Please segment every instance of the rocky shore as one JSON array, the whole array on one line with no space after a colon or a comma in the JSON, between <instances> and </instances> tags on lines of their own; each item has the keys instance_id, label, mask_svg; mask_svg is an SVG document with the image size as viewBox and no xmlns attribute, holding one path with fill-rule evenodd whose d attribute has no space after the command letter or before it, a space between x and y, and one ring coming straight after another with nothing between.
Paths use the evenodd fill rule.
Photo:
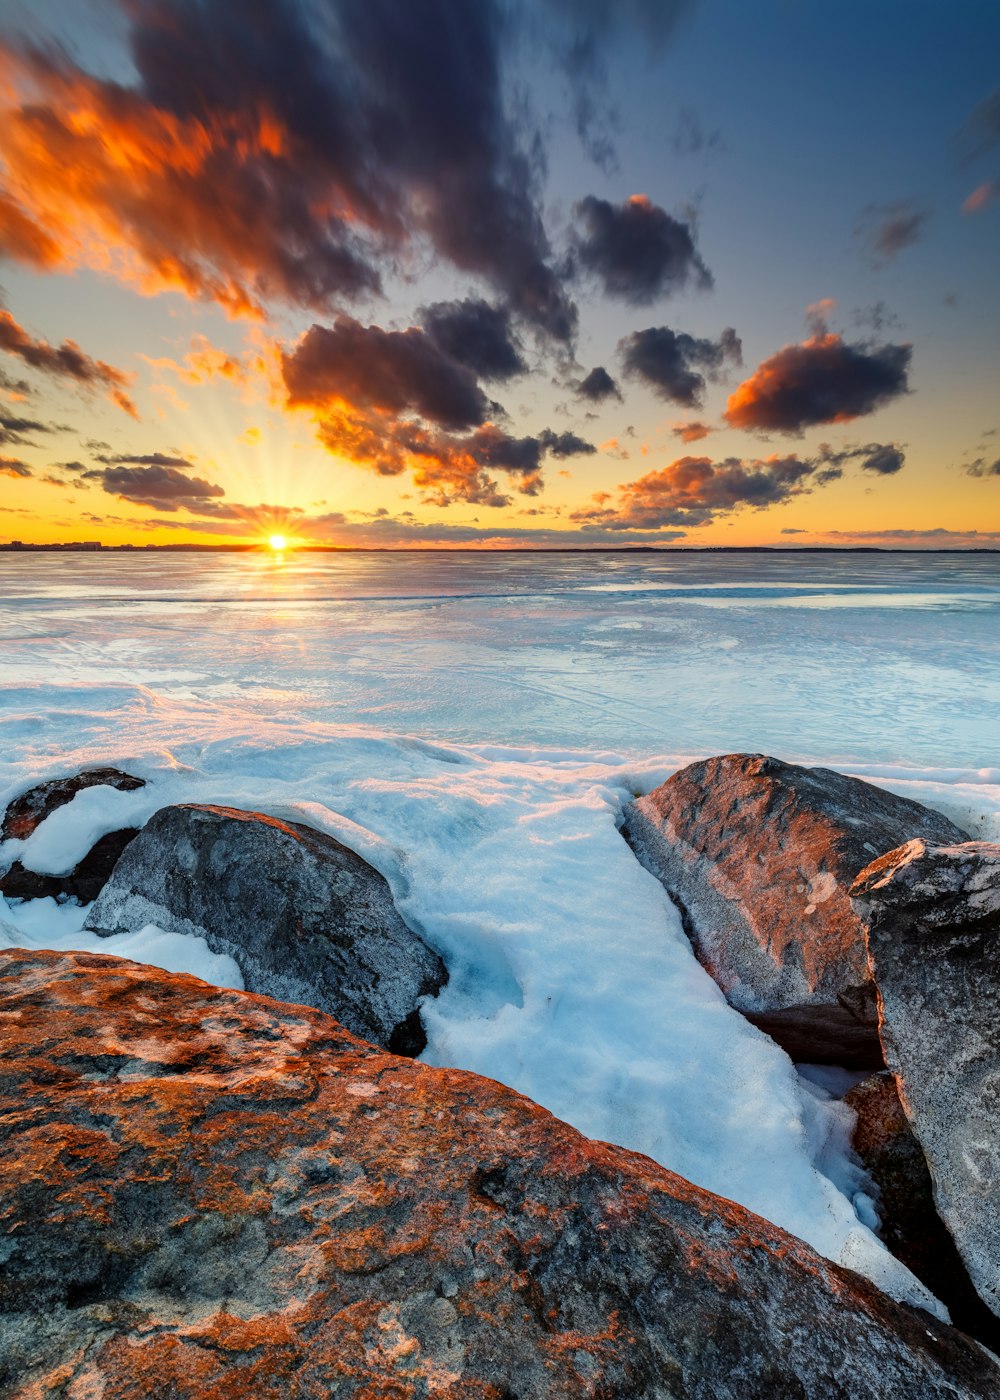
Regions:
<instances>
[{"instance_id":1,"label":"rocky shore","mask_svg":"<svg viewBox=\"0 0 1000 1400\"><path fill-rule=\"evenodd\" d=\"M622 835L679 907L693 950L733 1006L798 1062L847 1070L856 1157L868 1172L883 1241L949 1310L954 1326L895 1301L768 1222L624 1149L591 1141L494 1080L415 1062L425 1043L420 1010L449 977L441 958L399 914L386 881L352 849L304 825L206 804L163 807L140 829L106 834L69 875L46 878L13 863L0 879L6 897L95 899L86 924L100 935L147 925L199 936L237 962L248 991L235 993L116 958L14 949L1 955L0 1393L16 1397L249 1396L470 1397L998 1397L1000 1389L1000 1151L993 1089L999 1075L1000 846L974 841L940 814L828 769L803 769L763 755L724 755L691 765L624 810ZM8 804L0 835L22 839L87 785L139 786L143 780L105 768L41 785Z\"/></svg>"}]
</instances>

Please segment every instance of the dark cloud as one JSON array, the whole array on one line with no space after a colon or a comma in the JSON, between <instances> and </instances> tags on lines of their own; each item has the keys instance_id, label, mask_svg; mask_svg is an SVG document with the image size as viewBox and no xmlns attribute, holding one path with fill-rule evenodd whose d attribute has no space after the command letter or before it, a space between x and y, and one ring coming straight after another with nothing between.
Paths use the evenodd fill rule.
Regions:
<instances>
[{"instance_id":1,"label":"dark cloud","mask_svg":"<svg viewBox=\"0 0 1000 1400\"><path fill-rule=\"evenodd\" d=\"M594 445L571 432L556 433L548 429L544 429L539 435L539 440L544 450L554 457L562 459L573 456L594 454L597 450Z\"/></svg>"},{"instance_id":2,"label":"dark cloud","mask_svg":"<svg viewBox=\"0 0 1000 1400\"><path fill-rule=\"evenodd\" d=\"M31 468L21 460L0 455L0 475L16 478L27 478L33 475Z\"/></svg>"},{"instance_id":3,"label":"dark cloud","mask_svg":"<svg viewBox=\"0 0 1000 1400\"><path fill-rule=\"evenodd\" d=\"M878 475L892 475L901 470L905 463L905 456L903 450L895 444L869 444L863 451L863 458L860 464L862 469Z\"/></svg>"},{"instance_id":4,"label":"dark cloud","mask_svg":"<svg viewBox=\"0 0 1000 1400\"><path fill-rule=\"evenodd\" d=\"M707 380L717 378L728 363L739 364L743 361L740 339L732 328L725 328L717 342L674 331L666 327L654 327L632 333L620 342L625 372L646 382L662 398L692 408L700 407Z\"/></svg>"},{"instance_id":5,"label":"dark cloud","mask_svg":"<svg viewBox=\"0 0 1000 1400\"><path fill-rule=\"evenodd\" d=\"M108 464L94 468L82 468L80 463L63 463L64 469L73 471L77 480L94 483L107 493L136 504L150 506L159 511L174 512L180 509L203 512L213 501L225 494L223 487L188 474L189 464L182 459L167 457L159 453L135 458L125 456L103 459Z\"/></svg>"},{"instance_id":6,"label":"dark cloud","mask_svg":"<svg viewBox=\"0 0 1000 1400\"><path fill-rule=\"evenodd\" d=\"M984 459L978 459L966 468L966 474L976 478L995 477L1000 477L1000 458L989 463Z\"/></svg>"},{"instance_id":7,"label":"dark cloud","mask_svg":"<svg viewBox=\"0 0 1000 1400\"><path fill-rule=\"evenodd\" d=\"M595 404L612 397L621 401L622 395L616 382L603 366L596 366L583 379L574 383L572 387L577 395Z\"/></svg>"},{"instance_id":8,"label":"dark cloud","mask_svg":"<svg viewBox=\"0 0 1000 1400\"><path fill-rule=\"evenodd\" d=\"M512 329L509 310L470 297L463 301L436 303L420 310L420 319L424 329L431 339L447 356L470 369L476 375L485 380L505 381L525 372L528 367Z\"/></svg>"},{"instance_id":9,"label":"dark cloud","mask_svg":"<svg viewBox=\"0 0 1000 1400\"><path fill-rule=\"evenodd\" d=\"M929 215L928 211L920 209L908 201L898 201L884 205L872 204L865 209L861 224L856 231L857 236L862 240L876 265L882 266L892 261L906 248L915 244L920 240Z\"/></svg>"},{"instance_id":10,"label":"dark cloud","mask_svg":"<svg viewBox=\"0 0 1000 1400\"><path fill-rule=\"evenodd\" d=\"M574 239L574 253L582 268L597 279L605 293L634 305L645 304L690 285L708 289L712 284L711 276L697 252L691 226L675 219L643 195L634 195L619 206L590 195L575 207L584 228Z\"/></svg>"},{"instance_id":11,"label":"dark cloud","mask_svg":"<svg viewBox=\"0 0 1000 1400\"><path fill-rule=\"evenodd\" d=\"M818 453L821 460L829 465L838 467L850 463L857 463L862 470L873 474L886 476L898 473L905 464L905 454L902 447L894 443L885 444L869 443L864 445L856 445L835 449L825 444L820 445Z\"/></svg>"},{"instance_id":12,"label":"dark cloud","mask_svg":"<svg viewBox=\"0 0 1000 1400\"><path fill-rule=\"evenodd\" d=\"M836 334L826 333L784 348L763 362L751 377L742 383L730 397L724 417L731 427L798 434L810 426L849 421L872 412L908 392L908 375L912 346L888 344L874 347L848 343Z\"/></svg>"},{"instance_id":13,"label":"dark cloud","mask_svg":"<svg viewBox=\"0 0 1000 1400\"><path fill-rule=\"evenodd\" d=\"M975 107L959 134L966 159L973 160L985 154L1000 142L1000 86Z\"/></svg>"},{"instance_id":14,"label":"dark cloud","mask_svg":"<svg viewBox=\"0 0 1000 1400\"><path fill-rule=\"evenodd\" d=\"M133 417L137 416L135 406L125 389L130 379L124 372L86 354L73 341L68 340L57 346L33 338L17 323L9 312L0 307L0 350L17 357L34 369L54 377L70 379L87 387L103 389L125 411Z\"/></svg>"},{"instance_id":15,"label":"dark cloud","mask_svg":"<svg viewBox=\"0 0 1000 1400\"><path fill-rule=\"evenodd\" d=\"M31 385L25 380L12 377L4 370L0 368L0 389L13 396L23 398L31 396L33 392Z\"/></svg>"},{"instance_id":16,"label":"dark cloud","mask_svg":"<svg viewBox=\"0 0 1000 1400\"><path fill-rule=\"evenodd\" d=\"M747 462L732 457L717 463L706 457L687 456L618 488L616 501L603 492L594 505L572 513L571 520L594 523L612 531L701 526L741 508L764 509L804 493L837 477L840 471L823 467L819 461L788 455Z\"/></svg>"},{"instance_id":17,"label":"dark cloud","mask_svg":"<svg viewBox=\"0 0 1000 1400\"><path fill-rule=\"evenodd\" d=\"M99 233L102 260L109 248L125 250L147 284L177 288L243 313L277 298L322 311L381 289L381 270L420 237L457 269L491 283L515 312L563 342L574 334L576 314L553 267L540 209L538 162L508 110L503 69L514 13L500 0L251 0L130 0L125 6L135 79L130 87L88 73L59 48L8 44L7 61L18 93L0 117L11 217L21 220L18 239L7 237L10 255L68 263L88 257L86 244L72 243L64 229L83 226Z\"/></svg>"},{"instance_id":18,"label":"dark cloud","mask_svg":"<svg viewBox=\"0 0 1000 1400\"><path fill-rule=\"evenodd\" d=\"M317 407L338 403L361 409L393 414L414 413L442 428L461 429L483 424L491 407L473 372L447 355L429 334L417 328L391 332L376 326L365 326L346 316L339 316L332 327L313 325L290 354L282 354L282 370L291 405Z\"/></svg>"},{"instance_id":19,"label":"dark cloud","mask_svg":"<svg viewBox=\"0 0 1000 1400\"><path fill-rule=\"evenodd\" d=\"M175 467L189 470L192 464L185 458L156 452L154 453L137 455L119 454L101 454L96 456L95 460L107 466L126 465L166 467Z\"/></svg>"},{"instance_id":20,"label":"dark cloud","mask_svg":"<svg viewBox=\"0 0 1000 1400\"><path fill-rule=\"evenodd\" d=\"M283 354L282 367L290 404L312 411L321 443L333 454L381 475L392 476L409 470L427 500L443 506L458 500L497 508L510 502L492 473L503 472L515 478L519 492L534 495L541 487L540 472L545 454L563 457L595 449L574 435L546 430L536 436L515 437L488 419L500 409L487 399L470 369L451 357L426 330L385 331L341 316L332 327L313 326L290 352Z\"/></svg>"},{"instance_id":21,"label":"dark cloud","mask_svg":"<svg viewBox=\"0 0 1000 1400\"><path fill-rule=\"evenodd\" d=\"M608 62L617 33L624 31L640 35L644 51L652 57L659 53L694 6L693 0L614 0L522 0L508 9L527 24L530 35L544 40L557 65L569 77L576 130L587 154L607 172L617 167L614 136L618 126L618 112L607 96Z\"/></svg>"},{"instance_id":22,"label":"dark cloud","mask_svg":"<svg viewBox=\"0 0 1000 1400\"><path fill-rule=\"evenodd\" d=\"M0 445L32 445L25 435L34 432L49 432L53 430L50 426L36 420L0 414Z\"/></svg>"}]
</instances>

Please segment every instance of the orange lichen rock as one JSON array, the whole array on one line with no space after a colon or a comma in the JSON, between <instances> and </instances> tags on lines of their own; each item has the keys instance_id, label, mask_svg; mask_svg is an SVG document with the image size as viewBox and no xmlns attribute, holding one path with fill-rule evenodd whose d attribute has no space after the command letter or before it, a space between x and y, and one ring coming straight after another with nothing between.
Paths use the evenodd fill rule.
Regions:
<instances>
[{"instance_id":1,"label":"orange lichen rock","mask_svg":"<svg viewBox=\"0 0 1000 1400\"><path fill-rule=\"evenodd\" d=\"M0 1392L14 1400L147 1400L280 1400L293 1395L395 1400L536 1400L540 1397L879 1397L985 1397L1000 1394L1000 1368L979 1346L923 1313L895 1304L862 1278L826 1262L780 1230L625 1150L589 1141L536 1105L493 1081L396 1057L352 1037L327 1015L111 958L13 950L0 955L0 1020L4 1049L0 1112Z\"/></svg>"}]
</instances>

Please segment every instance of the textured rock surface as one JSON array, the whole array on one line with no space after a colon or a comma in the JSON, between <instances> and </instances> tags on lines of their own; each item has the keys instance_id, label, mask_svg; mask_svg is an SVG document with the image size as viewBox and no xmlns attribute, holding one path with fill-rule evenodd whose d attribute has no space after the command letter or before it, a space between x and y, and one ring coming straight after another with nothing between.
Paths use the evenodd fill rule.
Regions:
<instances>
[{"instance_id":1,"label":"textured rock surface","mask_svg":"<svg viewBox=\"0 0 1000 1400\"><path fill-rule=\"evenodd\" d=\"M73 897L86 904L94 900L107 880L126 845L137 834L134 827L103 836L68 875L57 876L29 871L17 860L0 877L0 892L8 898ZM25 839L53 812L70 801L80 791L98 785L110 786L122 791L133 791L145 786L145 781L114 768L100 768L38 784L9 803L0 826L0 841L14 838Z\"/></svg>"},{"instance_id":2,"label":"textured rock surface","mask_svg":"<svg viewBox=\"0 0 1000 1400\"><path fill-rule=\"evenodd\" d=\"M639 857L681 907L687 931L699 956L733 1005L744 1011L771 1011L803 1004L856 1005L851 996L869 977L863 938L848 893L852 880L875 857L917 835L940 842L965 841L968 836L941 815L858 780L821 768L804 769L763 755L736 754L712 758L681 770L655 791L629 805L623 830Z\"/></svg>"},{"instance_id":3,"label":"textured rock surface","mask_svg":"<svg viewBox=\"0 0 1000 1400\"><path fill-rule=\"evenodd\" d=\"M696 1189L644 1158L585 1138L520 1096L487 1079L401 1060L355 1040L324 1015L109 958L14 951L0 956L0 1014L5 1040L0 1111L0 1390L18 1400L135 1400L152 1394L178 1400L281 1400L289 1396L472 1400L536 1400L566 1397L698 1400L959 1400L1000 1394L1000 1367L970 1339L904 1306L743 1209Z\"/></svg>"},{"instance_id":4,"label":"textured rock surface","mask_svg":"<svg viewBox=\"0 0 1000 1400\"><path fill-rule=\"evenodd\" d=\"M214 806L182 805L160 809L129 847L88 917L87 927L106 934L153 924L166 930L203 935L213 951L230 954L239 966L248 990L328 1011L354 1033L401 1053L418 1054L426 1042L417 1007L420 996L437 991L448 976L442 961L400 918L386 880L356 853L317 830L250 812Z\"/></svg>"},{"instance_id":5,"label":"textured rock surface","mask_svg":"<svg viewBox=\"0 0 1000 1400\"><path fill-rule=\"evenodd\" d=\"M879 991L880 1029L887 1065L896 1074L902 1103L929 1165L938 1212L951 1232L980 1296L1000 1316L1000 892L1000 844L976 842L940 847L916 839L868 866L854 885L855 905L865 927L871 965Z\"/></svg>"},{"instance_id":6,"label":"textured rock surface","mask_svg":"<svg viewBox=\"0 0 1000 1400\"><path fill-rule=\"evenodd\" d=\"M935 1210L932 1182L924 1154L908 1122L891 1073L883 1070L858 1084L844 1097L857 1116L851 1144L877 1187L881 1224L880 1235L890 1250L909 1267L948 1308L954 1324L985 1342L995 1352L1000 1352L1000 1322L977 1295L952 1238Z\"/></svg>"}]
</instances>

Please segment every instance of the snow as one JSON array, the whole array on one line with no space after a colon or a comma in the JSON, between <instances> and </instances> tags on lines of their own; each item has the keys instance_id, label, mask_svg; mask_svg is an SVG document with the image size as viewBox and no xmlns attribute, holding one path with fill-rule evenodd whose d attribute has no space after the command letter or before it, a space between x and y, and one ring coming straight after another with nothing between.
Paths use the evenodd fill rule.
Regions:
<instances>
[{"instance_id":1,"label":"snow","mask_svg":"<svg viewBox=\"0 0 1000 1400\"><path fill-rule=\"evenodd\" d=\"M994 560L852 559L849 573L827 560L685 561L622 556L532 558L309 556L286 567L249 557L91 559L0 561L0 626L5 684L0 691L0 805L35 782L110 762L149 781L137 792L87 788L27 839L0 845L0 866L17 857L37 871L67 871L100 834L140 822L165 803L199 801L252 808L326 829L366 858L388 878L404 917L446 958L452 980L425 1008L429 1062L471 1069L515 1087L587 1133L643 1152L696 1183L745 1204L895 1295L941 1309L871 1233L877 1219L866 1182L847 1149L850 1122L833 1078L797 1073L783 1052L735 1013L693 957L673 907L618 834L622 805L694 757L746 748L840 768L937 807L979 836L1000 838L1000 769L983 767L998 705L1000 572ZM146 927L107 941L81 931L85 910L44 900L0 908L0 940L108 952L238 987L238 969L197 940Z\"/></svg>"}]
</instances>

